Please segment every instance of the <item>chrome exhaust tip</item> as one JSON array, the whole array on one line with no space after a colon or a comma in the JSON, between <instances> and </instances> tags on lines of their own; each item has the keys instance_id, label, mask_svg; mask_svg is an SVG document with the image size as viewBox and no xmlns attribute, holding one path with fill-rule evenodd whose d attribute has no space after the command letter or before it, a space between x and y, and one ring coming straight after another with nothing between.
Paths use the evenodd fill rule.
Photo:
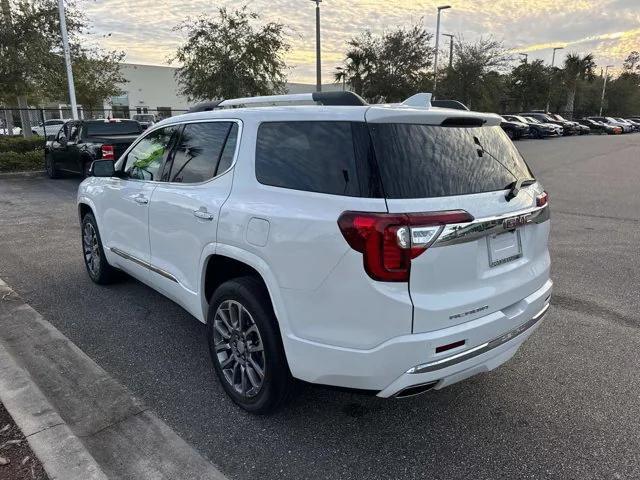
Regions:
<instances>
[{"instance_id":1,"label":"chrome exhaust tip","mask_svg":"<svg viewBox=\"0 0 640 480\"><path fill-rule=\"evenodd\" d=\"M438 380L433 381L426 383L407 387L393 396L396 398L406 398L416 396L424 393L432 389L438 382Z\"/></svg>"}]
</instances>

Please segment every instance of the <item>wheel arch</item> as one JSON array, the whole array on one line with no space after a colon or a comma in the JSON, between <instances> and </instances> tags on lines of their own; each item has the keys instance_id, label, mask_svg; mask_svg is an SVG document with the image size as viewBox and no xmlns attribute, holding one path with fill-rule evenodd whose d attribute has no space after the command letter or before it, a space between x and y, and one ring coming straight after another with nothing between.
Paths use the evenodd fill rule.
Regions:
<instances>
[{"instance_id":1,"label":"wheel arch","mask_svg":"<svg viewBox=\"0 0 640 480\"><path fill-rule=\"evenodd\" d=\"M269 295L274 313L279 325L283 338L289 330L283 302L276 279L265 261L256 255L236 247L225 245L218 245L213 252L208 252L204 256L200 289L203 317L206 323L209 300L215 289L225 281L242 276L254 276L262 282Z\"/></svg>"}]
</instances>

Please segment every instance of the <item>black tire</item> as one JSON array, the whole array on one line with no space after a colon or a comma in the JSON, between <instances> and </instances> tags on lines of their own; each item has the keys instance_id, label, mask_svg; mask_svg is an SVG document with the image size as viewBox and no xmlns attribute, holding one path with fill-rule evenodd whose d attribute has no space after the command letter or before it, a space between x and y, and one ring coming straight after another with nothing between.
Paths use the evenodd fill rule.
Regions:
<instances>
[{"instance_id":1,"label":"black tire","mask_svg":"<svg viewBox=\"0 0 640 480\"><path fill-rule=\"evenodd\" d=\"M288 366L277 322L267 290L259 279L248 276L234 279L223 283L214 293L209 304L206 333L211 357L218 379L228 395L235 403L248 412L256 414L267 414L275 411L287 403L294 391L295 383ZM216 322L220 322L220 317L216 318L219 307L224 313L224 306L237 303L247 311L250 317L243 316L245 325L257 326L258 333L257 342L248 339L249 334L245 337L245 347L240 350L237 345L242 342L241 338L229 335L222 337L222 332L218 328L216 335L220 338L229 338L220 342L229 348L221 348L217 354L214 333L216 329ZM261 344L263 349L257 353L261 356L263 371L262 382L258 388L245 384L254 391L244 394L235 390L236 364L240 375L247 383L250 379L249 373L253 371L253 377L258 379L256 369L249 366L254 359L251 348ZM223 368L222 363L240 351L237 362L233 361L233 368ZM244 361L239 358L242 354L246 357ZM239 330L233 330L232 335L236 335ZM228 334L232 331L223 327ZM233 377L227 379L225 373Z\"/></svg>"},{"instance_id":2,"label":"black tire","mask_svg":"<svg viewBox=\"0 0 640 480\"><path fill-rule=\"evenodd\" d=\"M512 130L506 130L507 135L509 139L514 140L514 134Z\"/></svg>"},{"instance_id":3,"label":"black tire","mask_svg":"<svg viewBox=\"0 0 640 480\"><path fill-rule=\"evenodd\" d=\"M49 178L54 179L60 178L60 173L55 167L51 153L47 152L44 159L45 166L45 170Z\"/></svg>"},{"instance_id":4,"label":"black tire","mask_svg":"<svg viewBox=\"0 0 640 480\"><path fill-rule=\"evenodd\" d=\"M542 130L538 129L536 132L536 138L539 139L544 139L545 137L544 132L543 134Z\"/></svg>"},{"instance_id":5,"label":"black tire","mask_svg":"<svg viewBox=\"0 0 640 480\"><path fill-rule=\"evenodd\" d=\"M112 283L118 279L118 270L109 265L106 259L98 228L94 215L91 213L86 213L82 219L81 226L81 234L83 258L88 275L94 283L104 285ZM89 255L95 255L97 252L97 256L89 258ZM87 244L91 236L91 243ZM91 244L91 251L88 250Z\"/></svg>"}]
</instances>

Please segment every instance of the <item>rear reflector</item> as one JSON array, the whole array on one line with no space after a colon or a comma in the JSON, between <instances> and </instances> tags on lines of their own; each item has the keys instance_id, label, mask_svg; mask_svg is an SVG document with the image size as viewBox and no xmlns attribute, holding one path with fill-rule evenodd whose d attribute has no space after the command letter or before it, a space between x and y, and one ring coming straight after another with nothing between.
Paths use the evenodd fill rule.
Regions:
<instances>
[{"instance_id":1,"label":"rear reflector","mask_svg":"<svg viewBox=\"0 0 640 480\"><path fill-rule=\"evenodd\" d=\"M101 149L102 159L109 160L114 160L114 147L111 145L102 145Z\"/></svg>"},{"instance_id":2,"label":"rear reflector","mask_svg":"<svg viewBox=\"0 0 640 480\"><path fill-rule=\"evenodd\" d=\"M364 269L371 278L379 281L408 282L411 261L425 251L437 238L445 225L470 222L474 218L465 210L450 210L433 212L397 214L346 211L338 218L338 225L347 243L355 250L363 254Z\"/></svg>"},{"instance_id":3,"label":"rear reflector","mask_svg":"<svg viewBox=\"0 0 640 480\"><path fill-rule=\"evenodd\" d=\"M454 342L449 344L436 347L435 351L436 353L440 353L446 351L462 346L465 344L465 340L459 340L461 341Z\"/></svg>"},{"instance_id":4,"label":"rear reflector","mask_svg":"<svg viewBox=\"0 0 640 480\"><path fill-rule=\"evenodd\" d=\"M541 207L547 204L548 202L548 196L547 192L543 192L543 193L537 196L536 199L536 205L539 207Z\"/></svg>"}]
</instances>

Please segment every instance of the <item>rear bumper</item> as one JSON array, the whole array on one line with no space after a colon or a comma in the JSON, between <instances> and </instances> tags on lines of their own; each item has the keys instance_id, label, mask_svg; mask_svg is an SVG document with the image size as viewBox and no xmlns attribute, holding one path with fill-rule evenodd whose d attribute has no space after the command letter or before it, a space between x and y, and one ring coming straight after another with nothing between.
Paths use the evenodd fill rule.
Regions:
<instances>
[{"instance_id":1,"label":"rear bumper","mask_svg":"<svg viewBox=\"0 0 640 480\"><path fill-rule=\"evenodd\" d=\"M516 308L496 312L459 325L424 333L405 335L393 338L372 349L364 350L339 347L291 337L284 338L286 355L293 376L308 382L352 388L379 391L378 396L391 397L409 386L437 382L434 388L438 389L478 373L495 368L513 356L519 347L537 328L550 300L552 281L548 280L537 290L519 302ZM436 346L462 341L466 342L462 346L436 354ZM455 362L452 356L461 359ZM469 351L477 352L473 356Z\"/></svg>"},{"instance_id":2,"label":"rear bumper","mask_svg":"<svg viewBox=\"0 0 640 480\"><path fill-rule=\"evenodd\" d=\"M549 302L532 318L523 324L488 342L445 358L432 362L415 366L411 368L378 394L381 397L388 397L396 395L411 386L429 384L433 384L433 389L439 389L480 373L489 371L508 361L515 353L519 347L536 329L549 308Z\"/></svg>"}]
</instances>

